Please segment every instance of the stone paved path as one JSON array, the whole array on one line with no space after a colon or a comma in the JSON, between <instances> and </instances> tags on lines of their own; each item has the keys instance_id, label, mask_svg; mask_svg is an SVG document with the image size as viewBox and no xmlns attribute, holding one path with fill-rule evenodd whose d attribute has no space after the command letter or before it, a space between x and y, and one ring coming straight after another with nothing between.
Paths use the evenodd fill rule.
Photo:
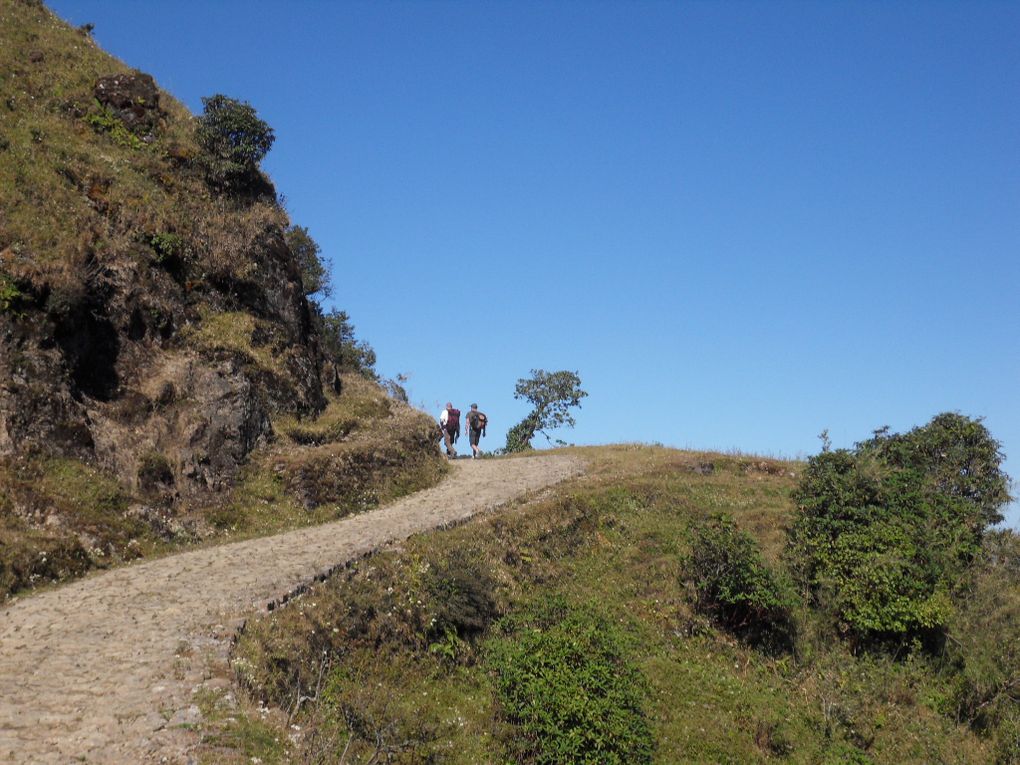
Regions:
<instances>
[{"instance_id":1,"label":"stone paved path","mask_svg":"<svg viewBox=\"0 0 1020 765\"><path fill-rule=\"evenodd\" d=\"M231 637L244 618L333 567L395 540L466 517L580 473L584 465L576 458L556 455L509 460L462 461L453 464L453 473L438 486L370 512L325 525L129 565L0 607L0 763L188 763L187 750L194 742L186 724L194 721L197 709L191 705L191 689L224 668Z\"/></svg>"}]
</instances>

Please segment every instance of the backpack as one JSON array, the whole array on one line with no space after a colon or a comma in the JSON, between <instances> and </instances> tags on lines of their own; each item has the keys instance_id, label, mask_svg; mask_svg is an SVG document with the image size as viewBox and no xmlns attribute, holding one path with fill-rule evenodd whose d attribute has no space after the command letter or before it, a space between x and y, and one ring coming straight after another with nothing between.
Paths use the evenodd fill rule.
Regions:
<instances>
[{"instance_id":1,"label":"backpack","mask_svg":"<svg viewBox=\"0 0 1020 765\"><path fill-rule=\"evenodd\" d=\"M472 429L479 431L484 431L487 424L487 416L481 412L476 412L469 415L469 419Z\"/></svg>"},{"instance_id":2,"label":"backpack","mask_svg":"<svg viewBox=\"0 0 1020 765\"><path fill-rule=\"evenodd\" d=\"M448 418L446 424L446 430L453 435L459 433L459 424L460 410L458 409L452 408L447 411Z\"/></svg>"}]
</instances>

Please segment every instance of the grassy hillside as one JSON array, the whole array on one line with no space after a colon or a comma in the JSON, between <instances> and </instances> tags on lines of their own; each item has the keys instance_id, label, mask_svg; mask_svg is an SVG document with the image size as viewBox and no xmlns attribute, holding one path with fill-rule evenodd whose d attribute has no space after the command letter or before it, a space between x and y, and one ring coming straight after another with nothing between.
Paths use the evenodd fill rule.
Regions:
<instances>
[{"instance_id":1,"label":"grassy hillside","mask_svg":"<svg viewBox=\"0 0 1020 765\"><path fill-rule=\"evenodd\" d=\"M83 265L97 249L111 251L127 244L138 245L137 234L167 232L190 220L200 227L212 211L212 195L198 179L180 174L181 160L199 154L189 111L165 92L153 107L151 130L131 132L95 99L94 88L99 78L133 71L98 48L85 31L72 30L37 2L5 0L0 5L0 100L0 211L0 249L6 253L5 267L54 278Z\"/></svg>"},{"instance_id":2,"label":"grassy hillside","mask_svg":"<svg viewBox=\"0 0 1020 765\"><path fill-rule=\"evenodd\" d=\"M1011 668L1001 648L1016 643L1020 604L1020 543L1011 532L993 537L994 553L973 574L951 639L972 645L969 671L935 651L862 651L833 633L825 617L803 605L796 607L794 643L786 648L749 641L696 607L695 574L687 563L698 534L718 512L728 514L759 543L765 565L782 570L785 533L795 512L791 496L805 465L768 459L631 446L577 449L592 465L587 475L558 488L555 494L458 527L414 538L400 548L372 556L266 616L249 621L233 653L233 670L248 699L239 705L232 696L204 695L203 762L381 762L418 763L571 762L740 763L774 761L805 763L979 763L1015 761L1016 731L967 721L958 715L965 673Z\"/></svg>"},{"instance_id":3,"label":"grassy hillside","mask_svg":"<svg viewBox=\"0 0 1020 765\"><path fill-rule=\"evenodd\" d=\"M353 329L307 299L323 282L291 248L291 223L269 179L254 164L238 172L200 132L204 123L147 77L100 50L86 31L70 28L36 0L0 0L0 597L80 575L90 569L194 544L269 532L332 518L437 481L444 468L433 441L431 419L386 396L364 363L367 348L348 337Z\"/></svg>"}]
</instances>

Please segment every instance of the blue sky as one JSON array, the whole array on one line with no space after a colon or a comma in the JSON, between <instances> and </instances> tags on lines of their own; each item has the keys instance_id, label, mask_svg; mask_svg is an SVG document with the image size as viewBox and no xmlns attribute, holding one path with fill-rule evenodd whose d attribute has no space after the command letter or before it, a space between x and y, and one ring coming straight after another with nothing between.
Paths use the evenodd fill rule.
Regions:
<instances>
[{"instance_id":1,"label":"blue sky","mask_svg":"<svg viewBox=\"0 0 1020 765\"><path fill-rule=\"evenodd\" d=\"M146 72L198 113L202 97L219 92L249 101L276 130L277 141L265 163L297 224L307 226L333 264L334 298L376 350L383 375L408 374L411 400L436 413L448 398L463 409L474 400L491 415L490 450L527 409L513 398L514 382L533 368L578 370L588 393L575 430L558 435L577 443L637 441L788 456L814 454L824 427L836 446L849 446L883 424L903 431L949 409L980 417L1003 444L1009 473L1020 478L1020 79L1020 5L1015 3L741 2L318 2L51 0L50 7L74 25L91 22L102 47ZM1009 523L1020 528L1020 507L1012 505Z\"/></svg>"}]
</instances>

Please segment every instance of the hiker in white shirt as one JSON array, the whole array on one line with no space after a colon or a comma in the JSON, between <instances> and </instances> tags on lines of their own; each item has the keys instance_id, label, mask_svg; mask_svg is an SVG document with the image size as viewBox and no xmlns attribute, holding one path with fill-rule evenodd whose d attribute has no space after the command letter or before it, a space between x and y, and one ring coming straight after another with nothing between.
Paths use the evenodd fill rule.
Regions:
<instances>
[{"instance_id":1,"label":"hiker in white shirt","mask_svg":"<svg viewBox=\"0 0 1020 765\"><path fill-rule=\"evenodd\" d=\"M442 430L447 457L452 459L457 457L457 452L454 445L458 437L460 424L459 420L461 411L453 407L452 403L448 402L439 419L439 423Z\"/></svg>"}]
</instances>

